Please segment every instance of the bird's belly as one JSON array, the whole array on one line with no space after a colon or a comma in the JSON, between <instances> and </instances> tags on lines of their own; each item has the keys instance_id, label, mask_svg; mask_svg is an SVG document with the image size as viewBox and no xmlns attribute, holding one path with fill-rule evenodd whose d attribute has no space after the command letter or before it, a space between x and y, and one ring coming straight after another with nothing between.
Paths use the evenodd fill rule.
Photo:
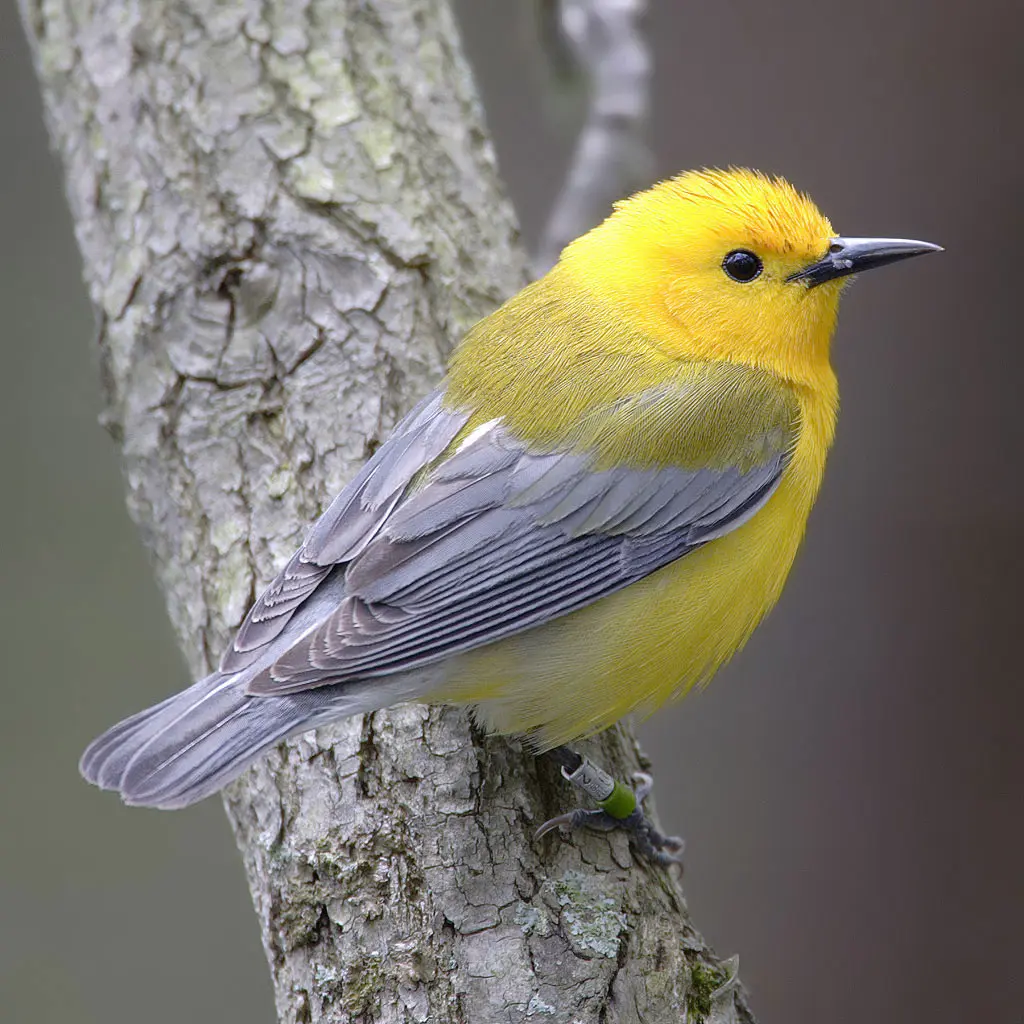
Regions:
<instances>
[{"instance_id":1,"label":"bird's belly","mask_svg":"<svg viewBox=\"0 0 1024 1024\"><path fill-rule=\"evenodd\" d=\"M605 728L632 711L644 713L704 682L740 647L777 600L802 537L811 500L787 472L773 497L749 522L621 590L586 607L518 635L452 658L447 664L446 683L429 699L475 703L486 725L496 732L529 734L544 749Z\"/></svg>"}]
</instances>

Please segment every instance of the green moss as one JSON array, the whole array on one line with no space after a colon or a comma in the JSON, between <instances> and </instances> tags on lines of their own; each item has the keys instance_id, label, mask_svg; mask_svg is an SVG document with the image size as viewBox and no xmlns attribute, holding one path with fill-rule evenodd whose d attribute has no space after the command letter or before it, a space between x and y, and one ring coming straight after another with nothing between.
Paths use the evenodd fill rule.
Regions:
<instances>
[{"instance_id":1,"label":"green moss","mask_svg":"<svg viewBox=\"0 0 1024 1024\"><path fill-rule=\"evenodd\" d=\"M375 1008L384 984L384 972L380 964L372 959L366 958L360 968L351 972L343 982L340 1002L343 1009L356 1018L362 1017Z\"/></svg>"},{"instance_id":2,"label":"green moss","mask_svg":"<svg viewBox=\"0 0 1024 1024\"><path fill-rule=\"evenodd\" d=\"M712 995L726 981L726 974L719 968L713 967L699 960L692 963L690 984L687 996L687 1008L695 1024L701 1024L709 1018L712 1008Z\"/></svg>"}]
</instances>

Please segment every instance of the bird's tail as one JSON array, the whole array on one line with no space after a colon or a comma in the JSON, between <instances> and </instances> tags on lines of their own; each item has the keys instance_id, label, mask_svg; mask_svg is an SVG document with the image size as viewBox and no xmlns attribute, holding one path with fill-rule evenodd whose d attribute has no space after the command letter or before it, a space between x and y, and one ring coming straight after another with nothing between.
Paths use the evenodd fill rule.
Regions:
<instances>
[{"instance_id":1,"label":"bird's tail","mask_svg":"<svg viewBox=\"0 0 1024 1024\"><path fill-rule=\"evenodd\" d=\"M118 790L126 803L170 809L185 807L217 791L238 776L263 752L288 736L349 715L374 710L418 694L419 687L406 688L387 680L330 685L281 697L248 695L245 688L250 671L230 674L214 673L182 692L115 725L91 743L79 761L83 777L102 788Z\"/></svg>"}]
</instances>

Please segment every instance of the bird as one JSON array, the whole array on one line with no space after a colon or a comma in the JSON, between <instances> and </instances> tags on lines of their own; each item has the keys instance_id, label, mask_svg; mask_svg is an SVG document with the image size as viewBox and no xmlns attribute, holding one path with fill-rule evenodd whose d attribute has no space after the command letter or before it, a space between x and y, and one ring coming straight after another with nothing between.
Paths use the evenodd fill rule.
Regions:
<instances>
[{"instance_id":1,"label":"bird","mask_svg":"<svg viewBox=\"0 0 1024 1024\"><path fill-rule=\"evenodd\" d=\"M597 802L541 826L630 827L644 851L662 861L676 858L682 842L656 832L639 807L651 780L630 789L572 750L571 743L704 685L745 642L781 594L820 487L837 420L839 387L829 357L841 293L854 274L941 248L913 239L840 236L810 198L782 179L744 168L684 172L616 203L606 220L568 245L554 267L471 328L453 350L443 382L410 412L310 528L303 544L249 610L214 673L113 727L90 744L79 763L84 778L136 805L180 809L219 790L287 736L404 701L466 705L489 732L521 735L536 752L553 751L566 778Z\"/></svg>"}]
</instances>

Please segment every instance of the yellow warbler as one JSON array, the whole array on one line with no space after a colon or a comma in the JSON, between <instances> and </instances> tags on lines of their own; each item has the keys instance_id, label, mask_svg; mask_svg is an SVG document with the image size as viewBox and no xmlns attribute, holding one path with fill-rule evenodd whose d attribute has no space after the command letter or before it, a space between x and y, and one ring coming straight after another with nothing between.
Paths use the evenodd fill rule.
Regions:
<instances>
[{"instance_id":1,"label":"yellow warbler","mask_svg":"<svg viewBox=\"0 0 1024 1024\"><path fill-rule=\"evenodd\" d=\"M128 804L183 807L219 789L282 737L340 718L406 700L468 703L494 731L523 734L543 750L606 727L631 711L645 712L707 680L743 643L780 594L819 488L837 417L837 384L828 356L841 291L849 274L939 248L916 240L838 237L811 200L783 181L745 170L685 173L621 202L606 221L567 247L557 265L471 329L454 352L445 382L416 407L317 521L302 546L250 611L216 672L166 701L115 726L87 748L80 768L89 781L119 791ZM617 819L632 813L629 801L609 809Z\"/></svg>"}]
</instances>

